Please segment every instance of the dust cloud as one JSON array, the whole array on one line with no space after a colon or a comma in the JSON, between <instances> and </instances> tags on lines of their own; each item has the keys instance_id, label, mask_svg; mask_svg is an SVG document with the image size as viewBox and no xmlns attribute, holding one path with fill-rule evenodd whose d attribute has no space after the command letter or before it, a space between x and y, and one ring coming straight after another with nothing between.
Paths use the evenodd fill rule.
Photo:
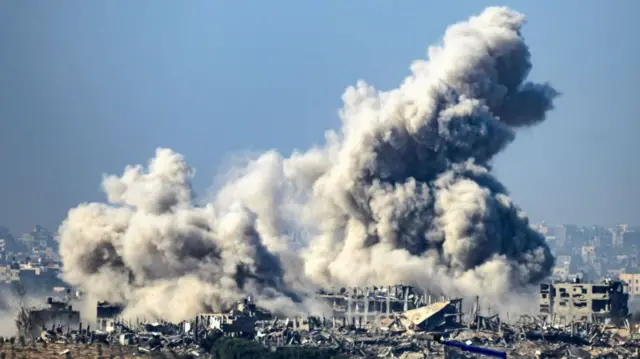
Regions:
<instances>
[{"instance_id":1,"label":"dust cloud","mask_svg":"<svg viewBox=\"0 0 640 359\"><path fill-rule=\"evenodd\" d=\"M180 153L160 147L147 166L128 166L121 176L106 175L102 184L108 203L86 203L70 210L60 229L60 253L64 263L64 279L96 298L125 304L127 315L145 315L178 322L203 311L224 309L248 295L264 308L284 314L313 313L327 309L312 296L319 287L388 285L402 283L424 288L433 293L501 299L526 291L547 277L555 261L542 236L532 229L525 213L511 199L507 190L491 172L491 161L515 139L517 129L542 123L559 93L550 85L526 82L532 66L530 53L521 32L526 17L507 8L489 7L479 15L447 28L441 44L429 48L427 59L413 62L410 74L396 90L380 91L361 80L343 93L342 128L327 133L325 145L285 156L273 150L256 156L227 173L227 180L205 205L196 205L190 182L194 172Z\"/></svg>"}]
</instances>

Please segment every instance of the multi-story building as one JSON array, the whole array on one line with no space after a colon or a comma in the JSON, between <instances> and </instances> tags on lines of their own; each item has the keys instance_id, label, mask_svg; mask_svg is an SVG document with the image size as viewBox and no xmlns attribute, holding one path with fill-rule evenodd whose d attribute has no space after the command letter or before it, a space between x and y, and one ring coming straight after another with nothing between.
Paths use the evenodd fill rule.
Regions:
<instances>
[{"instance_id":1,"label":"multi-story building","mask_svg":"<svg viewBox=\"0 0 640 359\"><path fill-rule=\"evenodd\" d=\"M557 279L566 279L570 274L570 268L572 259L571 256L558 256L556 259L556 263L553 272L553 277Z\"/></svg>"},{"instance_id":2,"label":"multi-story building","mask_svg":"<svg viewBox=\"0 0 640 359\"><path fill-rule=\"evenodd\" d=\"M20 270L12 268L10 265L2 265L4 266L0 266L0 283L3 283L8 284L12 282L15 282L20 280L19 275Z\"/></svg>"},{"instance_id":3,"label":"multi-story building","mask_svg":"<svg viewBox=\"0 0 640 359\"><path fill-rule=\"evenodd\" d=\"M621 281L606 280L600 283L581 283L578 279L572 282L558 283L545 283L540 285L539 309L542 316L553 321L569 321L576 320L588 322L607 322L614 320L626 318L629 313L628 304L629 296L627 292L625 283Z\"/></svg>"},{"instance_id":4,"label":"multi-story building","mask_svg":"<svg viewBox=\"0 0 640 359\"><path fill-rule=\"evenodd\" d=\"M593 263L596 259L596 250L595 246L582 246L582 250L581 254L583 262L586 263Z\"/></svg>"},{"instance_id":5,"label":"multi-story building","mask_svg":"<svg viewBox=\"0 0 640 359\"><path fill-rule=\"evenodd\" d=\"M622 233L622 246L625 251L633 251L634 253L640 250L640 231L633 229L628 229Z\"/></svg>"},{"instance_id":6,"label":"multi-story building","mask_svg":"<svg viewBox=\"0 0 640 359\"><path fill-rule=\"evenodd\" d=\"M628 291L629 295L633 296L638 295L640 294L640 273L622 273L620 274L619 275L619 279L627 284L628 288Z\"/></svg>"},{"instance_id":7,"label":"multi-story building","mask_svg":"<svg viewBox=\"0 0 640 359\"><path fill-rule=\"evenodd\" d=\"M567 239L567 231L565 227L563 226L557 226L552 229L552 234L555 238L556 243L558 247L562 247L566 245Z\"/></svg>"},{"instance_id":8,"label":"multi-story building","mask_svg":"<svg viewBox=\"0 0 640 359\"><path fill-rule=\"evenodd\" d=\"M612 243L615 249L616 248L622 248L623 246L623 237L625 232L627 231L628 225L623 224L615 227L610 230L612 235Z\"/></svg>"}]
</instances>

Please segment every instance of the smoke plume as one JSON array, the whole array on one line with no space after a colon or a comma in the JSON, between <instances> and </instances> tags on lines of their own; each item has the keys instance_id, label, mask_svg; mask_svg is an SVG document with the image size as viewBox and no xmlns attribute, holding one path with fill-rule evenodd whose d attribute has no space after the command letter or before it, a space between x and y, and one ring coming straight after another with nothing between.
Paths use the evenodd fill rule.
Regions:
<instances>
[{"instance_id":1,"label":"smoke plume","mask_svg":"<svg viewBox=\"0 0 640 359\"><path fill-rule=\"evenodd\" d=\"M109 203L87 203L71 210L61 228L60 252L64 263L64 279L101 299L125 303L129 312L151 314L170 320L182 320L204 310L221 310L248 294L267 309L288 313L320 310L312 295L317 287L389 285L403 283L453 295L481 295L497 298L537 283L549 275L554 260L542 236L531 229L527 217L511 200L506 189L491 173L491 159L515 139L515 129L543 122L558 93L549 85L525 82L531 68L530 53L520 32L525 16L505 8L493 7L447 29L441 45L429 48L428 59L413 62L411 75L396 89L384 93L361 81L344 91L341 130L327 133L325 146L284 157L271 150L230 171L224 184L203 207L195 205L190 180L193 172L179 153L159 148L147 167L128 167L121 176L107 176L102 183Z\"/></svg>"}]
</instances>

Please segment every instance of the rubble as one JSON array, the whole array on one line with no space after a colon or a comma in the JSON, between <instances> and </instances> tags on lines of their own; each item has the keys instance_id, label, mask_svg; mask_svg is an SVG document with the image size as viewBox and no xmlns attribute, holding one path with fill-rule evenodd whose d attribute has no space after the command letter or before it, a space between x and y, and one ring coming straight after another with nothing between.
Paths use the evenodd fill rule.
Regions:
<instances>
[{"instance_id":1,"label":"rubble","mask_svg":"<svg viewBox=\"0 0 640 359\"><path fill-rule=\"evenodd\" d=\"M341 354L346 358L472 358L484 353L496 357L537 358L637 358L640 348L640 326L627 320L617 321L602 320L604 315L591 316L584 310L567 322L566 315L556 316L548 310L538 315L520 315L504 322L498 314L482 315L478 299L470 312L464 313L461 299L442 298L435 302L405 288L398 291L385 291L385 296L377 289L373 291L342 291L343 299L336 295L326 295L327 299L336 302L332 317L279 318L261 310L249 300L242 301L226 313L203 313L190 321L173 324L161 320L149 321L145 320L127 321L118 317L120 310L106 303L99 303L99 323L93 327L79 323L77 328L59 323L41 327L41 335L33 337L4 338L0 340L0 352L21 357L21 352L29 352L29 358L37 358L37 353L48 353L46 357L201 357L210 358L215 347L222 340L243 340L274 355L282 351L319 349ZM24 326L33 330L34 324ZM542 292L550 289L544 286Z\"/></svg>"}]
</instances>

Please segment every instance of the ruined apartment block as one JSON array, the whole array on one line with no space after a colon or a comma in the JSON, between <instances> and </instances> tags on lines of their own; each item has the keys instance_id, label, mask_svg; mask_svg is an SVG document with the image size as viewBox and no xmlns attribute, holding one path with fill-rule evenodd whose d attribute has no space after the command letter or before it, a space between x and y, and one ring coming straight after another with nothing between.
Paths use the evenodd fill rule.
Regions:
<instances>
[{"instance_id":1,"label":"ruined apartment block","mask_svg":"<svg viewBox=\"0 0 640 359\"><path fill-rule=\"evenodd\" d=\"M39 337L43 329L51 329L52 331L61 330L65 332L75 329L80 325L80 312L76 310L66 302L56 300L51 297L47 298L47 307L41 308L32 308L26 311L27 317L20 320L24 325L18 324L20 333L26 338L35 338Z\"/></svg>"},{"instance_id":2,"label":"ruined apartment block","mask_svg":"<svg viewBox=\"0 0 640 359\"><path fill-rule=\"evenodd\" d=\"M341 288L337 290L320 291L316 296L332 306L333 310L333 317L344 319L349 323L361 320L367 321L380 316L390 317L394 313L402 312L422 306L423 304L417 302L422 298L413 287L401 285L389 286L366 288Z\"/></svg>"},{"instance_id":3,"label":"ruined apartment block","mask_svg":"<svg viewBox=\"0 0 640 359\"><path fill-rule=\"evenodd\" d=\"M540 315L547 320L554 322L565 322L576 321L602 323L607 323L613 320L623 319L627 317L629 312L628 307L629 296L625 288L625 283L620 281L606 280L600 283L582 283L578 280L565 283L550 283L541 284L540 288L539 307Z\"/></svg>"},{"instance_id":4,"label":"ruined apartment block","mask_svg":"<svg viewBox=\"0 0 640 359\"><path fill-rule=\"evenodd\" d=\"M461 312L462 299L452 299L440 296L433 296L420 289L405 285L341 288L338 290L323 290L318 293L317 296L332 307L332 320L340 322L344 325L350 325L354 327L363 327L365 324L378 321L382 318L393 318L401 313L421 313L417 316L432 316L424 314L431 310L448 314L446 322L459 320L459 314L447 313L451 311L457 313ZM432 304L441 303L444 307L437 309ZM424 319L418 321L423 323Z\"/></svg>"}]
</instances>

